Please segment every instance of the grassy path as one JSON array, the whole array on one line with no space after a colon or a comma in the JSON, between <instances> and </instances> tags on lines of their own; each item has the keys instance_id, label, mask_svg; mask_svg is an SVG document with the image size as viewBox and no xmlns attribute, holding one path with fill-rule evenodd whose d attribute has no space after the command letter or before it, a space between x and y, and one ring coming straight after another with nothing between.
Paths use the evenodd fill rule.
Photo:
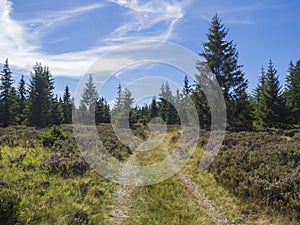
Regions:
<instances>
[{"instance_id":1,"label":"grassy path","mask_svg":"<svg viewBox=\"0 0 300 225\"><path fill-rule=\"evenodd\" d=\"M205 209L208 215L212 218L213 218L215 223L221 225L228 225L230 224L225 214L221 211L215 208L214 204L199 188L196 183L193 182L189 177L184 174L180 172L177 175L180 179L186 186L187 188L194 197L194 201L196 201L198 206L201 208Z\"/></svg>"},{"instance_id":2,"label":"grassy path","mask_svg":"<svg viewBox=\"0 0 300 225\"><path fill-rule=\"evenodd\" d=\"M111 220L111 224L114 225L120 225L124 223L124 220L129 217L129 210L132 206L132 192L134 191L135 187L131 186L121 185L119 185L113 197L113 214ZM123 179L125 179L129 176L128 171L126 165L124 169L122 172ZM127 165L131 165L132 158L131 156L127 162Z\"/></svg>"},{"instance_id":3,"label":"grassy path","mask_svg":"<svg viewBox=\"0 0 300 225\"><path fill-rule=\"evenodd\" d=\"M124 225L143 224L147 225L156 224L166 224L207 225L214 224L218 225L241 224L254 224L258 225L269 224L285 224L284 220L272 218L262 212L251 213L241 202L217 184L211 173L200 171L198 167L199 160L204 152L199 147L189 162L183 167L181 171L171 178L160 183L148 186L138 187L123 186L119 185L114 195L114 201L113 215L111 219L111 224L116 225L120 224ZM156 147L149 151L140 152L136 151L127 162L133 165L148 165L162 160L176 146L175 137L180 134L177 132L172 132L165 136L158 134L151 139L148 143ZM124 168L124 177L129 176ZM147 146L139 146L142 148L147 148Z\"/></svg>"}]
</instances>

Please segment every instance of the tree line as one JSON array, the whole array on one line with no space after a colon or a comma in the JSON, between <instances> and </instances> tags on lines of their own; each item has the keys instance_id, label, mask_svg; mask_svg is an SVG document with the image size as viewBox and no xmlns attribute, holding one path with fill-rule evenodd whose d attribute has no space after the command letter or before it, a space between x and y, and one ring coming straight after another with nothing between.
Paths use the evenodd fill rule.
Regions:
<instances>
[{"instance_id":1,"label":"tree line","mask_svg":"<svg viewBox=\"0 0 300 225\"><path fill-rule=\"evenodd\" d=\"M203 81L200 75L196 75L196 80L191 84L186 76L183 82L183 90L178 90L173 94L168 82L162 83L160 95L152 98L151 103L140 106L133 106L134 100L130 91L126 87L123 91L120 84L117 89L117 96L114 106L110 107L106 99L99 96L91 74L82 93L79 107L76 109L68 86L66 86L62 97L54 96L54 81L51 75L49 68L38 63L34 66L30 75L30 82L26 86L23 74L16 88L13 84L12 74L7 59L1 72L0 95L0 126L19 125L25 125L39 127L43 127L65 123L72 123L72 110L80 121L86 124L97 123L110 123L113 118L118 125L125 125L129 117L129 124L132 128L136 124L145 124L155 117L160 117L168 124L180 124L182 117L188 117L187 113L189 106L185 105L187 98L191 98L197 111L201 127L209 129L211 124L210 108L206 97L200 85ZM271 60L269 62L266 68L262 67L258 84L251 94L247 93L248 83L242 70L243 66L238 63L239 54L232 40L227 40L228 30L216 14L211 21L207 35L207 41L203 43L203 50L200 54L204 59L221 88L226 103L227 119L227 129L238 131L242 130L263 129L272 127L283 128L300 125L300 59L296 63L290 62L286 83L284 89L280 84L276 69ZM201 62L197 62L195 66L200 72ZM86 116L88 114L94 114L93 118Z\"/></svg>"},{"instance_id":2,"label":"tree line","mask_svg":"<svg viewBox=\"0 0 300 225\"><path fill-rule=\"evenodd\" d=\"M63 123L72 123L72 104L71 94L68 86L66 86L63 97L54 96L53 89L54 91L54 81L50 72L49 67L40 65L42 63L36 63L33 68L30 74L31 78L29 84L25 83L23 74L17 86L13 86L12 72L9 66L8 60L7 58L1 72L0 95L0 125L4 127L11 125L25 125L39 127L45 127L51 125L57 125Z\"/></svg>"}]
</instances>

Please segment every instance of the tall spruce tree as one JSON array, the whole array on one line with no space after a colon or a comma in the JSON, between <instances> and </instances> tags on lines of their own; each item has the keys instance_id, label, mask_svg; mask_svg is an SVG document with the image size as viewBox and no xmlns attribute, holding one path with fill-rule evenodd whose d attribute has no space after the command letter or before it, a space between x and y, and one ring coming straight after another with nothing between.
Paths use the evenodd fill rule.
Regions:
<instances>
[{"instance_id":1,"label":"tall spruce tree","mask_svg":"<svg viewBox=\"0 0 300 225\"><path fill-rule=\"evenodd\" d=\"M226 38L228 31L224 26L217 14L212 19L207 36L208 41L203 44L204 50L199 54L204 57L208 66L214 75L222 90L226 104L227 110L227 117L228 123L231 129L238 130L249 129L251 125L250 114L250 107L247 106L248 102L248 98L246 90L248 86L248 81L244 78L244 74L242 71L242 66L238 64L238 59L239 55L233 42L234 41L227 41Z\"/></svg>"},{"instance_id":2,"label":"tall spruce tree","mask_svg":"<svg viewBox=\"0 0 300 225\"><path fill-rule=\"evenodd\" d=\"M179 110L180 116L181 117L179 122L182 124L189 125L192 123L194 124L195 120L194 122L191 120L194 120L193 110L193 106L197 105L195 103L191 103L192 100L193 102L192 96L193 90L192 85L189 84L189 81L187 76L185 76L183 81L184 85L182 91L183 92L179 94L179 90L177 90L176 99L178 100L176 101L178 106L176 108Z\"/></svg>"},{"instance_id":3,"label":"tall spruce tree","mask_svg":"<svg viewBox=\"0 0 300 225\"><path fill-rule=\"evenodd\" d=\"M161 85L161 92L159 95L159 116L168 124L174 124L178 123L179 119L178 114L175 108L175 104L174 97L172 94L172 92L168 82L167 81Z\"/></svg>"},{"instance_id":4,"label":"tall spruce tree","mask_svg":"<svg viewBox=\"0 0 300 225\"><path fill-rule=\"evenodd\" d=\"M18 114L18 97L17 92L15 88L16 87L12 87L9 96L9 125L15 125L17 124Z\"/></svg>"},{"instance_id":5,"label":"tall spruce tree","mask_svg":"<svg viewBox=\"0 0 300 225\"><path fill-rule=\"evenodd\" d=\"M25 85L24 75L22 75L20 80L19 82L17 94L18 94L18 108L17 113L18 111L17 119L17 123L21 125L26 123L26 105L27 97L26 99L27 93Z\"/></svg>"},{"instance_id":6,"label":"tall spruce tree","mask_svg":"<svg viewBox=\"0 0 300 225\"><path fill-rule=\"evenodd\" d=\"M158 106L155 95L152 99L150 107L150 120L156 117L158 117L158 109L159 111Z\"/></svg>"},{"instance_id":7,"label":"tall spruce tree","mask_svg":"<svg viewBox=\"0 0 300 225\"><path fill-rule=\"evenodd\" d=\"M96 121L91 121L94 120L96 103L98 98L98 95L97 90L95 84L93 80L93 76L90 74L88 79L86 83L85 82L85 87L83 91L81 96L79 114L81 118L81 121L86 124L92 124Z\"/></svg>"},{"instance_id":8,"label":"tall spruce tree","mask_svg":"<svg viewBox=\"0 0 300 225\"><path fill-rule=\"evenodd\" d=\"M117 95L116 100L114 105L113 110L117 112L120 112L121 108L122 94L122 88L120 82L117 88Z\"/></svg>"},{"instance_id":9,"label":"tall spruce tree","mask_svg":"<svg viewBox=\"0 0 300 225\"><path fill-rule=\"evenodd\" d=\"M101 97L97 100L96 105L95 116L95 120L96 124L105 123L110 123L110 109L109 105L106 100L102 97Z\"/></svg>"},{"instance_id":10,"label":"tall spruce tree","mask_svg":"<svg viewBox=\"0 0 300 225\"><path fill-rule=\"evenodd\" d=\"M128 128L128 123L131 128L133 124L133 123L135 119L130 115L132 110L132 106L134 102L134 97L133 99L132 94L128 88L125 88L122 92L121 87L119 84L118 89L116 102L113 109L113 116L114 114L113 121L112 121L116 126ZM136 112L136 109L132 111ZM135 114L134 112L134 116L136 116Z\"/></svg>"},{"instance_id":11,"label":"tall spruce tree","mask_svg":"<svg viewBox=\"0 0 300 225\"><path fill-rule=\"evenodd\" d=\"M300 124L300 60L298 60L295 66L291 61L289 68L289 74L286 79L286 89L285 94L286 102L286 106L289 112L289 118L290 123L295 124Z\"/></svg>"},{"instance_id":12,"label":"tall spruce tree","mask_svg":"<svg viewBox=\"0 0 300 225\"><path fill-rule=\"evenodd\" d=\"M52 121L52 115L51 117L52 108L52 104L54 83L48 66L43 67L40 63L36 63L31 74L31 78L29 86L29 90L28 109L27 113L28 117L28 124L32 126L39 127L45 127L51 125Z\"/></svg>"},{"instance_id":13,"label":"tall spruce tree","mask_svg":"<svg viewBox=\"0 0 300 225\"><path fill-rule=\"evenodd\" d=\"M159 115L161 118L163 120L167 122L168 118L167 119L168 111L168 97L171 101L171 96L167 96L167 94L169 94L166 89L165 84L164 82L161 86L161 93L159 95L159 103L158 101L159 109ZM166 83L166 84L168 88L168 83Z\"/></svg>"},{"instance_id":14,"label":"tall spruce tree","mask_svg":"<svg viewBox=\"0 0 300 225\"><path fill-rule=\"evenodd\" d=\"M5 127L9 126L10 122L10 97L13 81L12 77L12 73L9 66L8 61L8 59L6 59L5 63L1 72L0 94L0 111L1 109L0 116L0 125Z\"/></svg>"},{"instance_id":15,"label":"tall spruce tree","mask_svg":"<svg viewBox=\"0 0 300 225\"><path fill-rule=\"evenodd\" d=\"M259 82L257 86L254 90L253 95L253 123L254 127L258 128L262 128L266 127L265 123L267 114L265 113L267 109L266 110L267 105L265 103L265 99L264 99L266 88L266 75L264 67L262 67L261 70L261 75L259 78Z\"/></svg>"},{"instance_id":16,"label":"tall spruce tree","mask_svg":"<svg viewBox=\"0 0 300 225\"><path fill-rule=\"evenodd\" d=\"M71 98L71 94L68 86L66 86L64 91L63 98L62 109L63 107L63 123L67 124L71 124L72 122L72 111L73 103Z\"/></svg>"},{"instance_id":17,"label":"tall spruce tree","mask_svg":"<svg viewBox=\"0 0 300 225\"><path fill-rule=\"evenodd\" d=\"M282 126L282 125L285 120L284 114L285 110L284 105L284 100L278 76L277 77L277 72L271 60L270 61L267 70L267 74L262 73L259 84L257 88L256 100L257 104L254 113L254 124L259 128L278 127Z\"/></svg>"},{"instance_id":18,"label":"tall spruce tree","mask_svg":"<svg viewBox=\"0 0 300 225\"><path fill-rule=\"evenodd\" d=\"M139 122L145 125L146 124L150 121L150 108L148 104L146 104L142 106L140 112L141 112L140 115Z\"/></svg>"},{"instance_id":19,"label":"tall spruce tree","mask_svg":"<svg viewBox=\"0 0 300 225\"><path fill-rule=\"evenodd\" d=\"M191 98L193 102L198 113L198 117L201 129L209 129L211 125L211 118L210 107L209 107L207 99L204 93L199 84L199 80L194 90L192 90L191 94Z\"/></svg>"},{"instance_id":20,"label":"tall spruce tree","mask_svg":"<svg viewBox=\"0 0 300 225\"><path fill-rule=\"evenodd\" d=\"M185 93L185 88L183 88L183 93L181 93L179 89L176 89L176 93L174 97L174 104L173 108L174 112L174 119L173 124L181 124L181 122L184 122L185 126L188 119L188 106L186 103L187 93Z\"/></svg>"},{"instance_id":21,"label":"tall spruce tree","mask_svg":"<svg viewBox=\"0 0 300 225\"><path fill-rule=\"evenodd\" d=\"M59 100L57 95L56 97L52 99L52 109L51 113L52 119L52 124L57 125L59 125L63 123L64 116L63 111L63 102L61 98L59 98Z\"/></svg>"},{"instance_id":22,"label":"tall spruce tree","mask_svg":"<svg viewBox=\"0 0 300 225\"><path fill-rule=\"evenodd\" d=\"M123 126L126 124L127 124L127 120L129 119L129 126L132 127L134 118L130 118L130 114L134 101L134 97L133 99L132 94L128 88L125 88L123 94L122 92L121 105L121 110L120 121L120 125Z\"/></svg>"},{"instance_id":23,"label":"tall spruce tree","mask_svg":"<svg viewBox=\"0 0 300 225\"><path fill-rule=\"evenodd\" d=\"M184 77L184 81L183 94L187 96L188 96L190 95L192 91L192 87L189 83L188 77L186 76Z\"/></svg>"}]
</instances>

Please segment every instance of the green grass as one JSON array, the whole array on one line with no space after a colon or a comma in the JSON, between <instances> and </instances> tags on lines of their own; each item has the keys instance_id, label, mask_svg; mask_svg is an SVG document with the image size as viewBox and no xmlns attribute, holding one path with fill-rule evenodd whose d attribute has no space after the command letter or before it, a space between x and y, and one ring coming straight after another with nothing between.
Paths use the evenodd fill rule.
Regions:
<instances>
[{"instance_id":1,"label":"green grass","mask_svg":"<svg viewBox=\"0 0 300 225\"><path fill-rule=\"evenodd\" d=\"M134 188L132 192L132 208L129 210L130 216L124 223L129 225L134 224L192 224L198 225L201 224L214 224L213 219L207 215L204 209L198 207L191 194L186 191L186 187L179 180L176 176L171 178L160 183L148 186ZM132 157L133 164L140 165L146 165L153 164L160 161L164 158L166 153L163 151L171 151L176 144L171 141L172 137L178 134L177 132L171 132L163 140L160 145L153 149L145 152L138 152ZM152 144L149 146L155 146L162 139L163 135L159 135L152 140Z\"/></svg>"},{"instance_id":2,"label":"green grass","mask_svg":"<svg viewBox=\"0 0 300 225\"><path fill-rule=\"evenodd\" d=\"M12 135L5 134L5 142L0 145L0 225L21 224L56 224L60 225L71 224L110 224L114 209L114 198L118 185L103 178L90 167L81 175L76 175L71 172L67 176L63 176L59 173L51 173L41 165L55 154L60 157L66 156L70 162L75 157L79 157L80 153L75 146L75 142L70 139L62 141L58 140L52 147L42 148L40 140L36 140L28 134L19 132L22 138L13 142L10 136L17 137L18 132L14 132L14 128L8 128ZM143 187L132 187L131 196L132 205L128 209L128 218L121 223L126 225L143 224L179 224L203 225L216 224L215 219L197 201L193 193L178 176L174 175L173 177L160 183ZM241 200L219 184L211 172L199 170L199 161L203 154L202 148L198 147L192 157L182 169L181 172L189 177L208 198L212 201L215 208L224 213L229 221L233 224L253 224L259 225L268 224L281 225L296 224L280 215L270 214L269 210L257 205L250 201ZM130 157L133 165L148 165L159 162L165 158L167 152L172 152L178 144L178 130L174 129L166 134L165 138L159 134L152 140L152 146L156 146L150 151L133 153ZM112 130L105 127L98 127L106 143L110 147L110 151L120 158L128 158L127 150L111 134ZM49 131L31 130L37 134L40 139L43 133ZM26 137L35 142L27 143ZM26 128L22 128L22 132L26 132ZM149 135L146 131L143 135Z\"/></svg>"},{"instance_id":3,"label":"green grass","mask_svg":"<svg viewBox=\"0 0 300 225\"><path fill-rule=\"evenodd\" d=\"M176 176L163 182L149 186L135 188L132 195L132 207L129 212L130 216L125 223L128 224L214 224L214 219L209 216L203 208L196 204L193 194L188 191L186 186L184 186L182 181ZM254 224L259 225L268 224L281 225L296 224L289 219L279 215L268 213L268 210L262 208L250 202L244 201L236 197L227 190L218 184L214 178L213 174L206 171L201 171L199 167L199 162L203 154L203 149L198 147L193 156L181 171L195 182L201 191L206 194L213 203L217 210L224 212L230 223L235 224ZM162 149L165 149L166 145L170 147L167 151L171 152L177 144L175 140L179 133L175 131L169 132L162 145L148 152L136 153L133 160L137 165L146 165L160 161L163 157Z\"/></svg>"},{"instance_id":4,"label":"green grass","mask_svg":"<svg viewBox=\"0 0 300 225\"><path fill-rule=\"evenodd\" d=\"M50 175L39 167L42 162L50 157L50 150L46 150L40 147L29 149L18 147L11 148L6 146L1 146L1 152L2 158L0 166L0 173L2 189L1 192L11 192L18 196L20 200L17 206L17 216L19 224L71 224L75 216L88 214L89 224L104 224L108 223L109 215L111 211L111 198L112 194L115 190L116 184L110 182L102 178L91 169L83 176L71 177L66 179L56 175ZM26 153L25 158L21 160L20 155Z\"/></svg>"},{"instance_id":5,"label":"green grass","mask_svg":"<svg viewBox=\"0 0 300 225\"><path fill-rule=\"evenodd\" d=\"M294 223L289 219L277 214L270 214L267 209L262 208L256 204L249 201L242 200L236 197L226 189L219 185L216 181L212 173L205 171L200 170L199 166L199 162L204 152L202 148L198 147L190 161L186 164L182 170L184 174L188 175L209 198L209 199L213 201L216 207L226 213L227 218L231 223L236 224L242 224L246 222L252 225L261 225L266 224L281 225L296 224L294 221Z\"/></svg>"},{"instance_id":6,"label":"green grass","mask_svg":"<svg viewBox=\"0 0 300 225\"><path fill-rule=\"evenodd\" d=\"M134 188L133 195L132 209L129 211L130 217L124 223L129 225L134 224L182 224L190 225L208 224L214 224L213 219L207 215L204 209L199 208L193 200L193 197L187 192L185 187L181 185L181 184L176 177L175 177L160 183L150 186Z\"/></svg>"}]
</instances>

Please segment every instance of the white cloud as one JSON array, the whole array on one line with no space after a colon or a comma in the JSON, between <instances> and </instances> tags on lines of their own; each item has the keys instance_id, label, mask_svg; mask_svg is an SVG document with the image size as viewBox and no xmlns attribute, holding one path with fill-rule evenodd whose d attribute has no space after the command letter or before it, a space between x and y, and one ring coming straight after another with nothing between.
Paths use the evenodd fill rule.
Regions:
<instances>
[{"instance_id":1,"label":"white cloud","mask_svg":"<svg viewBox=\"0 0 300 225\"><path fill-rule=\"evenodd\" d=\"M271 4L265 1L254 1L249 4L245 3L237 4L237 2L228 1L220 2L220 4L212 4L207 1L196 2L200 5L199 9L195 10L191 4L192 13L196 14L197 17L207 21L210 21L213 15L216 13L221 17L224 23L231 24L253 24L257 22L256 19L255 14L259 11L271 8L279 7L272 3Z\"/></svg>"},{"instance_id":2,"label":"white cloud","mask_svg":"<svg viewBox=\"0 0 300 225\"><path fill-rule=\"evenodd\" d=\"M120 27L113 32L107 40L110 41L124 41L128 40L128 38L136 40L145 39L149 38L150 33L152 39L162 40L166 40L170 38L176 24L179 20L183 18L184 14L183 5L184 1L179 2L179 1L171 3L167 1L161 1L157 0L149 1L127 0L110 0L110 1L128 9L128 11L125 16L128 19ZM158 24L160 27L159 29L155 28ZM138 33L143 30L142 34Z\"/></svg>"},{"instance_id":3,"label":"white cloud","mask_svg":"<svg viewBox=\"0 0 300 225\"><path fill-rule=\"evenodd\" d=\"M92 62L96 60L98 56L109 49L109 47L103 47L80 52L71 52L64 54L51 55L41 52L41 36L34 32L29 32L25 24L29 22L21 22L11 19L11 13L13 9L13 5L11 1L5 0L0 0L0 25L1 29L0 42L0 52L5 58L9 58L12 65L18 68L22 68L26 71L30 70L36 61L40 61L44 64L50 65L53 75L80 76L86 72L85 70L90 66ZM47 13L52 16L34 19L47 26L51 26L58 22L63 23L79 14L88 12L97 8L103 7L103 4L94 4L92 5L54 13Z\"/></svg>"},{"instance_id":4,"label":"white cloud","mask_svg":"<svg viewBox=\"0 0 300 225\"><path fill-rule=\"evenodd\" d=\"M43 12L41 16L42 17L31 19L33 20L26 21L26 24L30 26L35 31L35 35L44 35L49 31L53 31L53 28L62 26L66 24L76 20L76 18L82 14L84 14L97 9L103 8L107 5L103 3L97 3L99 4L95 4L84 6L78 7L71 9L64 10L55 12Z\"/></svg>"},{"instance_id":5,"label":"white cloud","mask_svg":"<svg viewBox=\"0 0 300 225\"><path fill-rule=\"evenodd\" d=\"M17 68L23 68L28 72L36 61L42 62L45 65L49 65L53 75L59 75L77 77L85 74L88 68L102 55L106 52L115 48L121 44L139 40L151 39L166 40L170 38L176 24L184 16L183 5L177 2L171 3L167 1L143 1L134 0L130 1L122 0L109 1L127 9L127 12L122 25L112 32L106 40L101 43L99 47L83 51L69 52L62 54L48 54L42 51L42 39L46 32L53 32L57 27L77 19L78 15L86 13L106 6L108 4L94 4L75 8L57 12L50 12L44 13L40 18L36 18L26 21L19 21L12 19L11 14L14 6L10 0L0 0L0 25L1 29L0 42L0 52L4 58L0 60L4 60L9 57L11 65ZM119 62L117 58L106 62L104 70L109 71L114 67L112 64Z\"/></svg>"}]
</instances>

